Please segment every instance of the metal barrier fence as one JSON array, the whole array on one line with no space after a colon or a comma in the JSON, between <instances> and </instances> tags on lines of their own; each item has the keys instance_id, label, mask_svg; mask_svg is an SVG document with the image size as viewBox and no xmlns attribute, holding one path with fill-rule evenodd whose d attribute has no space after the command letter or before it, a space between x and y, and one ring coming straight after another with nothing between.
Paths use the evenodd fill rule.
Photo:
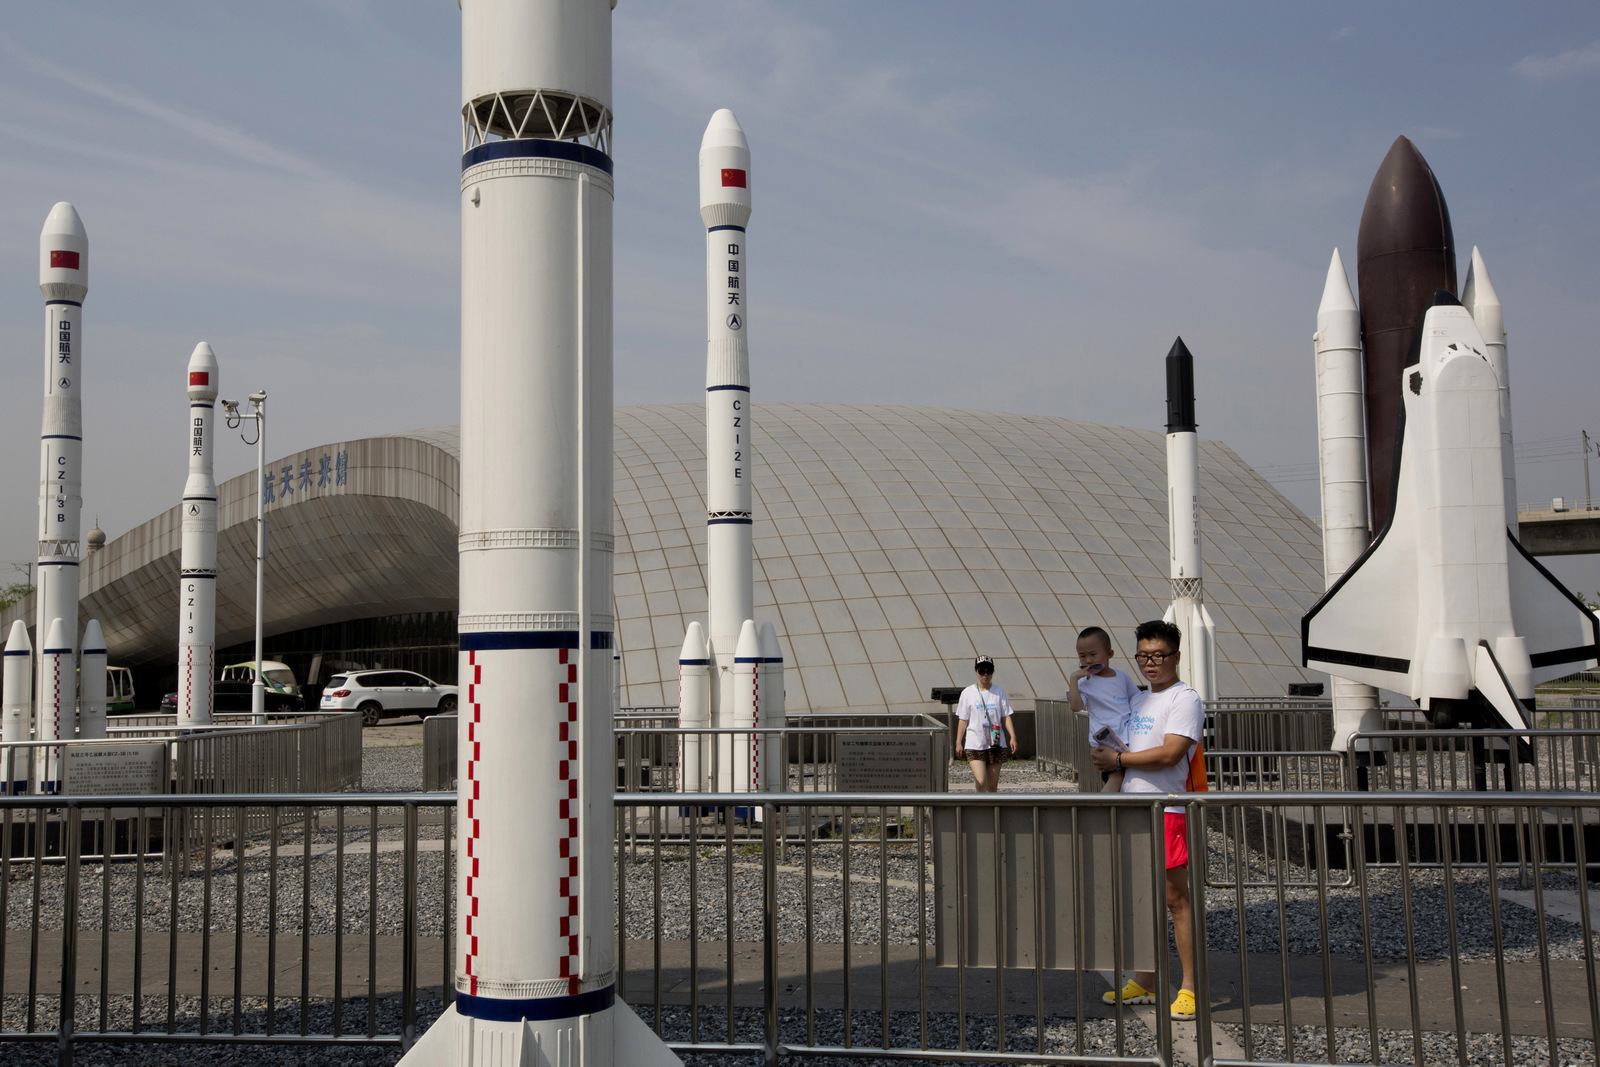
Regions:
<instances>
[{"instance_id":1,"label":"metal barrier fence","mask_svg":"<svg viewBox=\"0 0 1600 1067\"><path fill-rule=\"evenodd\" d=\"M106 740L78 740L0 744L0 791L24 796L42 793L41 781L64 781L68 791L91 795L145 788L153 794L319 793L341 791L361 784L362 756L359 716L353 712L294 723L262 727L211 726L194 728L179 735L166 727L123 727Z\"/></svg>"},{"instance_id":2,"label":"metal barrier fence","mask_svg":"<svg viewBox=\"0 0 1600 1067\"><path fill-rule=\"evenodd\" d=\"M1600 1027L1591 879L1600 876L1600 795L1344 791L1151 796L1048 794L629 794L616 797L618 826L638 825L641 850L617 850L618 993L678 1051L763 1058L822 1056L1033 1063L1103 1063L1472 1062L1592 1061ZM114 1042L408 1046L452 997L452 796L346 795L241 797L0 798L0 962L0 1039L53 1042L65 1064L78 1044ZM1161 808L1170 801L1186 809L1187 889L1197 907L1189 941L1200 995L1196 1024L1173 1024L1164 1008L1101 1004L1100 993L1130 967L1152 967L1162 991L1181 973L1154 937L1164 929ZM163 867L145 861L179 812L202 829L209 848Z\"/></svg>"},{"instance_id":3,"label":"metal barrier fence","mask_svg":"<svg viewBox=\"0 0 1600 1067\"><path fill-rule=\"evenodd\" d=\"M934 716L897 714L804 715L791 717L786 727L763 730L711 729L688 730L677 727L677 709L628 709L617 718L614 731L617 766L617 789L622 792L682 791L682 758L687 744L697 756L702 752L700 778L708 783L726 780L732 789L735 749L765 748L769 754L766 765L788 767L785 788L797 791L833 790L878 784L861 780L866 746L878 746L877 770L919 762L924 768L915 781L903 781L899 788L935 791L948 788L949 729ZM455 788L457 718L440 714L424 721L424 788L430 791ZM893 748L894 763L882 757L885 748ZM844 784L840 785L841 754L845 755Z\"/></svg>"}]
</instances>

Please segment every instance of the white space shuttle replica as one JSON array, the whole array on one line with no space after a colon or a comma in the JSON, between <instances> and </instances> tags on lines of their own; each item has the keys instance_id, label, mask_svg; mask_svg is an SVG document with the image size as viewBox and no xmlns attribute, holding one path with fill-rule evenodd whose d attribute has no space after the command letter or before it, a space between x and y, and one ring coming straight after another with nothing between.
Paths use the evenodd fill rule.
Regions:
<instances>
[{"instance_id":1,"label":"white space shuttle replica","mask_svg":"<svg viewBox=\"0 0 1600 1067\"><path fill-rule=\"evenodd\" d=\"M1600 621L1519 544L1506 498L1508 411L1501 401L1503 382L1472 313L1447 291L1439 290L1425 310L1401 375L1402 404L1395 451L1392 503L1385 526L1303 619L1304 664L1344 679L1398 692L1417 700L1436 725L1525 730L1533 726L1534 684L1596 665L1600 650Z\"/></svg>"}]
</instances>

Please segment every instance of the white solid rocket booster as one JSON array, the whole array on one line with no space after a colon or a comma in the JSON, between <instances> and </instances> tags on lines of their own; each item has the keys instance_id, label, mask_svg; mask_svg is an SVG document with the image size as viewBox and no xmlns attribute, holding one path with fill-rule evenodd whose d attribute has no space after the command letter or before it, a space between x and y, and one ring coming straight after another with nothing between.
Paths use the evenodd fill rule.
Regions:
<instances>
[{"instance_id":1,"label":"white solid rocket booster","mask_svg":"<svg viewBox=\"0 0 1600 1067\"><path fill-rule=\"evenodd\" d=\"M217 549L217 491L213 468L214 407L219 388L219 368L210 344L201 341L193 350L187 369L188 417L185 424L189 471L183 494L179 603L177 726L182 727L208 725L213 722Z\"/></svg>"},{"instance_id":2,"label":"white solid rocket booster","mask_svg":"<svg viewBox=\"0 0 1600 1067\"><path fill-rule=\"evenodd\" d=\"M787 727L784 693L784 674L782 654L774 625L769 621L760 625L760 649L762 660L760 703L759 709L763 726L770 728ZM768 735L763 741L767 751L764 763L767 769L760 783L763 790L769 792L782 791L787 788L787 751L777 745L778 735Z\"/></svg>"},{"instance_id":3,"label":"white solid rocket booster","mask_svg":"<svg viewBox=\"0 0 1600 1067\"><path fill-rule=\"evenodd\" d=\"M460 581L459 857L457 881L456 1000L402 1062L456 1067L679 1062L615 995L612 852L612 320L611 3L607 0L463 0L463 74Z\"/></svg>"},{"instance_id":4,"label":"white solid rocket booster","mask_svg":"<svg viewBox=\"0 0 1600 1067\"><path fill-rule=\"evenodd\" d=\"M72 690L66 698L64 732L50 735L72 737L75 731L76 688L75 681L80 541L82 430L81 394L82 354L82 303L87 293L88 241L81 219L71 203L59 201L50 211L40 236L40 284L46 311L44 396L41 441L40 510L37 563L35 575L36 633L46 646L59 647L47 639L53 620L62 620L68 668L65 676ZM44 714L46 673L41 662L37 706Z\"/></svg>"},{"instance_id":5,"label":"white solid rocket booster","mask_svg":"<svg viewBox=\"0 0 1600 1067\"><path fill-rule=\"evenodd\" d=\"M1330 589L1370 544L1365 417L1365 388L1360 315L1340 254L1336 248L1328 270L1314 337L1325 583ZM1383 729L1377 690L1372 685L1330 675L1334 731L1333 750L1347 751L1351 734Z\"/></svg>"},{"instance_id":6,"label":"white solid rocket booster","mask_svg":"<svg viewBox=\"0 0 1600 1067\"><path fill-rule=\"evenodd\" d=\"M107 651L102 629L98 620L90 619L85 626L79 661L79 723L78 736L80 740L102 740L108 736L107 710Z\"/></svg>"},{"instance_id":7,"label":"white solid rocket booster","mask_svg":"<svg viewBox=\"0 0 1600 1067\"><path fill-rule=\"evenodd\" d=\"M697 620L688 624L679 662L680 680L679 727L685 730L705 730L711 726L712 674L704 631ZM680 792L699 792L709 788L706 755L714 751L714 735L687 733L680 736Z\"/></svg>"},{"instance_id":8,"label":"white solid rocket booster","mask_svg":"<svg viewBox=\"0 0 1600 1067\"><path fill-rule=\"evenodd\" d=\"M32 703L32 645L28 638L26 625L20 620L15 620L4 649L3 670L0 682L0 740L9 744L31 741L30 714ZM26 788L31 749L9 748L5 754L6 763L0 766L0 792L21 792Z\"/></svg>"},{"instance_id":9,"label":"white solid rocket booster","mask_svg":"<svg viewBox=\"0 0 1600 1067\"><path fill-rule=\"evenodd\" d=\"M1201 565L1200 512L1198 500L1198 441L1194 410L1193 359L1180 336L1166 356L1167 390L1167 467L1169 498L1169 572L1174 600L1162 617L1178 626L1182 637L1179 676L1207 702L1216 699L1215 627L1204 603Z\"/></svg>"},{"instance_id":10,"label":"white solid rocket booster","mask_svg":"<svg viewBox=\"0 0 1600 1067\"><path fill-rule=\"evenodd\" d=\"M1507 526L1515 535L1518 531L1516 477L1509 383L1509 365L1502 307L1478 248L1474 246L1462 293L1462 303L1472 316L1484 342L1486 355L1499 383L1503 475Z\"/></svg>"}]
</instances>

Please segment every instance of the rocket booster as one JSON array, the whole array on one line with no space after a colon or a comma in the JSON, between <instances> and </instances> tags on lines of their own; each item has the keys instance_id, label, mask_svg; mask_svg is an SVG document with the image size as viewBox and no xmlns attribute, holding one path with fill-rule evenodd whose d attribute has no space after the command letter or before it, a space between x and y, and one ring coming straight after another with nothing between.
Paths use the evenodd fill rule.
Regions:
<instances>
[{"instance_id":1,"label":"rocket booster","mask_svg":"<svg viewBox=\"0 0 1600 1067\"><path fill-rule=\"evenodd\" d=\"M713 661L713 725L731 727L735 699L732 669L742 625L753 616L752 478L753 460L748 344L747 225L751 211L750 154L746 137L732 112L724 108L714 113L705 131L699 155L700 213L707 232L707 557L708 637Z\"/></svg>"},{"instance_id":2,"label":"rocket booster","mask_svg":"<svg viewBox=\"0 0 1600 1067\"><path fill-rule=\"evenodd\" d=\"M1167 388L1167 464L1169 499L1169 572L1174 600L1162 617L1178 626L1183 642L1179 676L1205 700L1216 699L1215 626L1204 604L1201 559L1197 424L1195 420L1193 358L1181 338L1176 339L1166 358Z\"/></svg>"},{"instance_id":3,"label":"rocket booster","mask_svg":"<svg viewBox=\"0 0 1600 1067\"><path fill-rule=\"evenodd\" d=\"M1474 246L1462 292L1462 303L1473 317L1484 342L1486 356L1497 377L1501 423L1502 461L1507 526L1514 532L1518 529L1518 516L1511 408L1509 389L1509 364L1502 306L1488 275L1487 269L1479 249Z\"/></svg>"},{"instance_id":4,"label":"rocket booster","mask_svg":"<svg viewBox=\"0 0 1600 1067\"><path fill-rule=\"evenodd\" d=\"M83 223L72 204L60 201L50 211L40 236L40 289L45 301L44 390L41 447L39 532L36 574L36 635L47 635L54 619L61 619L69 669L66 676L74 690L65 703L65 736L74 733L76 643L78 616L78 570L80 554L82 427L81 394L82 356L82 304L87 292L88 242ZM43 712L46 680L42 668L37 681L40 688L36 704Z\"/></svg>"},{"instance_id":5,"label":"rocket booster","mask_svg":"<svg viewBox=\"0 0 1600 1067\"><path fill-rule=\"evenodd\" d=\"M85 626L79 664L79 739L102 740L108 736L107 709L107 651L102 629L98 620L90 619Z\"/></svg>"},{"instance_id":6,"label":"rocket booster","mask_svg":"<svg viewBox=\"0 0 1600 1067\"><path fill-rule=\"evenodd\" d=\"M193 350L186 372L188 408L186 435L189 469L182 500L182 529L179 601L179 663L177 718L178 727L209 725L213 720L213 689L215 673L215 639L217 544L217 490L213 469L214 408L219 388L218 365L210 344L201 341Z\"/></svg>"},{"instance_id":7,"label":"rocket booster","mask_svg":"<svg viewBox=\"0 0 1600 1067\"><path fill-rule=\"evenodd\" d=\"M32 648L24 621L16 620L13 624L3 653L3 672L0 676L0 731L0 740L9 744L32 741L30 725L32 698ZM0 768L0 792L20 792L26 789L31 749L6 749Z\"/></svg>"},{"instance_id":8,"label":"rocket booster","mask_svg":"<svg viewBox=\"0 0 1600 1067\"><path fill-rule=\"evenodd\" d=\"M1364 378L1361 341L1361 317L1337 248L1330 263L1313 340L1315 356L1325 584L1330 589L1370 544L1367 471ZM1347 751L1352 733L1382 730L1383 724L1377 690L1369 684L1337 676L1331 678L1335 751Z\"/></svg>"}]
</instances>

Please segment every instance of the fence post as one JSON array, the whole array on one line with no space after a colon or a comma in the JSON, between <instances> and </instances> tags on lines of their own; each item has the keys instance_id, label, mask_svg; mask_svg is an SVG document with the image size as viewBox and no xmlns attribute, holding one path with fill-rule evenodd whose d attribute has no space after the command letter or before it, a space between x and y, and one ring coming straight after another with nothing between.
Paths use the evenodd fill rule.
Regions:
<instances>
[{"instance_id":1,"label":"fence post","mask_svg":"<svg viewBox=\"0 0 1600 1067\"><path fill-rule=\"evenodd\" d=\"M1206 875L1209 867L1207 810L1199 800L1191 800L1188 805L1186 824L1188 839L1191 927L1191 939L1194 964L1197 1045L1196 1058L1199 1064L1210 1065L1213 1059L1208 947L1206 924Z\"/></svg>"},{"instance_id":2,"label":"fence post","mask_svg":"<svg viewBox=\"0 0 1600 1067\"><path fill-rule=\"evenodd\" d=\"M77 922L81 848L81 810L75 806L68 806L63 813L62 828L66 838L64 842L66 884L62 912L62 955L61 988L58 1035L58 1067L71 1067L74 1060L73 1039L75 1020Z\"/></svg>"},{"instance_id":3,"label":"fence post","mask_svg":"<svg viewBox=\"0 0 1600 1067\"><path fill-rule=\"evenodd\" d=\"M408 802L404 806L404 840L402 982L402 1050L409 1050L416 1040L416 976L417 966L416 933L418 835L418 812L416 804ZM376 942L375 924L369 937Z\"/></svg>"},{"instance_id":4,"label":"fence post","mask_svg":"<svg viewBox=\"0 0 1600 1067\"><path fill-rule=\"evenodd\" d=\"M765 804L762 811L763 837L763 867L764 979L763 983L764 1023L764 1067L776 1067L778 1060L778 941L777 919L778 913L777 892L777 826L779 817L777 805ZM731 915L727 938L731 946L733 938ZM847 882L844 892L850 892Z\"/></svg>"}]
</instances>

